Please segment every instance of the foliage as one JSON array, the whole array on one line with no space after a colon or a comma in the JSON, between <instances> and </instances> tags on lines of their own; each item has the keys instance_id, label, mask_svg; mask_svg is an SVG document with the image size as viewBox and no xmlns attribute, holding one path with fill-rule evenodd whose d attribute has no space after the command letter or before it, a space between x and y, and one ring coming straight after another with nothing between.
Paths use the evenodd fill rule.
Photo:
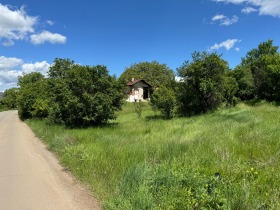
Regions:
<instances>
[{"instance_id":1,"label":"foliage","mask_svg":"<svg viewBox=\"0 0 280 210\"><path fill-rule=\"evenodd\" d=\"M134 105L130 103L126 104L122 111L118 113L118 119L114 124L84 129L68 129L63 126L52 125L36 120L28 121L38 136L43 138L51 150L55 151L63 164L85 183L89 184L102 202L104 209L219 209L280 209L279 199L280 193L279 135L280 135L279 107L266 102L262 102L252 107L244 104L239 104L234 108L222 109L200 116L167 120L153 117L153 112L149 106L144 107L141 118L135 118Z\"/></svg>"},{"instance_id":2,"label":"foliage","mask_svg":"<svg viewBox=\"0 0 280 210\"><path fill-rule=\"evenodd\" d=\"M225 104L227 107L231 106L235 106L237 104L238 100L235 95L238 89L238 85L235 78L230 76L225 76L224 79L224 91L223 89L224 99Z\"/></svg>"},{"instance_id":3,"label":"foliage","mask_svg":"<svg viewBox=\"0 0 280 210\"><path fill-rule=\"evenodd\" d=\"M4 106L10 109L14 109L17 108L18 99L18 95L19 91L18 88L10 88L12 89L8 89L4 91L3 96L2 102L3 106Z\"/></svg>"},{"instance_id":4,"label":"foliage","mask_svg":"<svg viewBox=\"0 0 280 210\"><path fill-rule=\"evenodd\" d=\"M236 93L236 97L242 100L249 100L254 98L255 96L255 89L253 77L252 73L249 67L240 65L238 65L235 69L230 72L231 76L235 78L237 82L238 86L238 88Z\"/></svg>"},{"instance_id":5,"label":"foliage","mask_svg":"<svg viewBox=\"0 0 280 210\"><path fill-rule=\"evenodd\" d=\"M38 72L34 72L27 74L22 75L24 76L19 76L18 81L18 85L20 86L19 90L19 94L18 103L19 109L18 114L19 112L19 117L24 120L24 119L40 117L46 117L48 113L48 107L46 85L46 80L42 74Z\"/></svg>"},{"instance_id":6,"label":"foliage","mask_svg":"<svg viewBox=\"0 0 280 210\"><path fill-rule=\"evenodd\" d=\"M160 86L165 86L169 85L171 81L174 81L175 77L174 72L168 67L164 64L161 64L155 61L152 62L143 62L131 65L129 68L126 68L119 78L120 83L124 86L125 86L130 82L132 78L137 79L143 79L152 86L153 90Z\"/></svg>"},{"instance_id":7,"label":"foliage","mask_svg":"<svg viewBox=\"0 0 280 210\"><path fill-rule=\"evenodd\" d=\"M156 90L151 97L151 103L152 107L156 110L160 110L160 111L165 118L172 118L174 114L174 111L176 103L176 98L174 90L172 88L168 88L164 86L157 88Z\"/></svg>"},{"instance_id":8,"label":"foliage","mask_svg":"<svg viewBox=\"0 0 280 210\"><path fill-rule=\"evenodd\" d=\"M242 62L240 68L249 68L253 75L255 91L255 95L261 99L275 100L279 100L279 85L277 81L275 81L279 76L279 67L280 69L279 60L279 53L277 52L278 48L277 46L273 46L273 40L269 40L259 44L258 48L252 50L247 53L246 57L242 59Z\"/></svg>"},{"instance_id":9,"label":"foliage","mask_svg":"<svg viewBox=\"0 0 280 210\"><path fill-rule=\"evenodd\" d=\"M227 79L228 75L228 66L227 62L222 59L221 60L221 56L214 53L209 54L205 52L201 53L197 52L192 53L193 62L185 62L178 70L179 76L184 77L184 81L179 84L179 88L178 99L180 113L184 115L190 115L204 113L208 111L213 110L219 107L223 102L232 103L236 88L233 79ZM227 84L228 81L231 84Z\"/></svg>"},{"instance_id":10,"label":"foliage","mask_svg":"<svg viewBox=\"0 0 280 210\"><path fill-rule=\"evenodd\" d=\"M67 59L64 60L60 59L56 59L54 65L50 67L49 76L50 76L49 83L49 87L51 94L51 109L49 118L51 122L65 124L72 127L106 123L109 119L115 119L115 112L121 108L121 102L123 95L122 95L120 86L117 82L116 78L108 74L108 69L104 66L83 66L75 64Z\"/></svg>"},{"instance_id":11,"label":"foliage","mask_svg":"<svg viewBox=\"0 0 280 210\"><path fill-rule=\"evenodd\" d=\"M67 71L69 71L75 63L74 61L69 59L55 58L53 64L49 70L48 74L50 78L60 78L64 79L66 76Z\"/></svg>"},{"instance_id":12,"label":"foliage","mask_svg":"<svg viewBox=\"0 0 280 210\"><path fill-rule=\"evenodd\" d=\"M134 105L135 111L138 117L140 118L142 114L143 108L144 105L142 101L141 100L138 102L134 102Z\"/></svg>"}]
</instances>

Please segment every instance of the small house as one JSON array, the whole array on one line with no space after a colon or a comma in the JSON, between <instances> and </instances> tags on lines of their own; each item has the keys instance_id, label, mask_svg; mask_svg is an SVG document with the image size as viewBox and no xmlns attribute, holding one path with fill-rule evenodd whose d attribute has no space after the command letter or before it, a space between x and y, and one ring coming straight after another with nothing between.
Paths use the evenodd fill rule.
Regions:
<instances>
[{"instance_id":1,"label":"small house","mask_svg":"<svg viewBox=\"0 0 280 210\"><path fill-rule=\"evenodd\" d=\"M127 90L128 96L127 101L130 102L136 102L150 100L150 91L152 86L145 81L146 80L140 79L136 80L133 78L130 80L132 81L127 84L128 86L128 92Z\"/></svg>"}]
</instances>

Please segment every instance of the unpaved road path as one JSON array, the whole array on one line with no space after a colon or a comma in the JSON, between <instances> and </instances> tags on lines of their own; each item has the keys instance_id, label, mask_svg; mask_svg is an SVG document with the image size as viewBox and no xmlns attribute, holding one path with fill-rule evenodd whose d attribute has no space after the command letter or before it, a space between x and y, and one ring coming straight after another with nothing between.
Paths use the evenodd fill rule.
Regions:
<instances>
[{"instance_id":1,"label":"unpaved road path","mask_svg":"<svg viewBox=\"0 0 280 210\"><path fill-rule=\"evenodd\" d=\"M46 149L45 145L38 140L28 126L19 120L17 111L8 111L6 112L0 112L0 210L70 210L75 209L80 210L93 209L91 210L100 209L97 203L87 190L80 185L69 173L65 172L54 156Z\"/></svg>"}]
</instances>

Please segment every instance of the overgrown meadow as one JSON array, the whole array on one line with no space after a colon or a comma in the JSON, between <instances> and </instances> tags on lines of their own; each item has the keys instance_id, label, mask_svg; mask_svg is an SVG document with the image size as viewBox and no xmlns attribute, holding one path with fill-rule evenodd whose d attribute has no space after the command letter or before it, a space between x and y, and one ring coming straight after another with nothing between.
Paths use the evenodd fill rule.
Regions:
<instances>
[{"instance_id":1,"label":"overgrown meadow","mask_svg":"<svg viewBox=\"0 0 280 210\"><path fill-rule=\"evenodd\" d=\"M280 107L266 102L261 102L251 105L242 103L233 108L219 110L205 115L167 120L161 118L152 111L148 103L144 106L140 117L136 114L134 104L126 104L119 113L116 121L111 121L108 125L84 129L69 129L62 126L50 125L45 121L31 119L27 121L38 137L42 138L50 150L54 151L59 157L61 163L83 182L90 186L93 192L101 202L104 209L246 209L280 209L280 203L280 113Z\"/></svg>"}]
</instances>

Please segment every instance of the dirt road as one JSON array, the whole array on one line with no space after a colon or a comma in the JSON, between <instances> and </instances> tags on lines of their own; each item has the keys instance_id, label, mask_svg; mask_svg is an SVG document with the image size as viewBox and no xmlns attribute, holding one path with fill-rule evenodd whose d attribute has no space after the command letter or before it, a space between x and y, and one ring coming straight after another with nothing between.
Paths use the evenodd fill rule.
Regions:
<instances>
[{"instance_id":1,"label":"dirt road","mask_svg":"<svg viewBox=\"0 0 280 210\"><path fill-rule=\"evenodd\" d=\"M17 111L9 111L7 112L0 112L0 210L69 210L75 209L79 210L88 209L100 209L93 197L89 195L88 191L75 181L71 175L63 170L56 159L36 137L27 125L18 119Z\"/></svg>"}]
</instances>

